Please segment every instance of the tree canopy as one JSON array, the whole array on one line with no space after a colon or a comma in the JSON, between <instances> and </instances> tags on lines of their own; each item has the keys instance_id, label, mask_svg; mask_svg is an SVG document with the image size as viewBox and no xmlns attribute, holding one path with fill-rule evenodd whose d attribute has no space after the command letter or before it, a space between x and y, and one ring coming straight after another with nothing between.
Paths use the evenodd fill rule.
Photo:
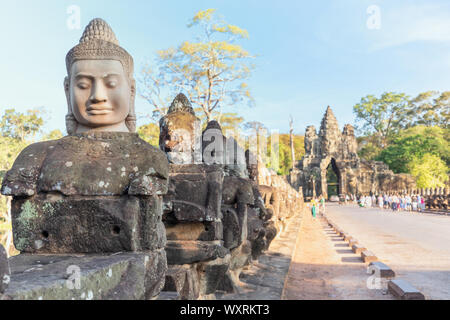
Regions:
<instances>
[{"instance_id":1,"label":"tree canopy","mask_svg":"<svg viewBox=\"0 0 450 320\"><path fill-rule=\"evenodd\" d=\"M415 157L410 161L408 165L411 173L416 179L416 183L418 188L428 188L445 187L445 183L449 180L448 172L448 168L443 160L439 156L430 153L426 153L421 157Z\"/></svg>"},{"instance_id":2,"label":"tree canopy","mask_svg":"<svg viewBox=\"0 0 450 320\"><path fill-rule=\"evenodd\" d=\"M18 112L13 109L7 109L2 117L0 124L0 131L3 137L9 137L20 140L22 142L28 139L34 139L35 135L39 132L44 122L43 118L39 115L42 111L37 109L29 110L25 113Z\"/></svg>"},{"instance_id":3,"label":"tree canopy","mask_svg":"<svg viewBox=\"0 0 450 320\"><path fill-rule=\"evenodd\" d=\"M448 178L450 163L450 129L448 125L450 108L450 91L442 92L428 91L411 98L403 93L386 92L379 97L369 95L361 99L360 103L356 104L353 108L356 119L359 124L358 130L363 136L358 137L359 148L358 153L362 158L369 160L377 160L385 162L396 173L409 173L416 177L418 186L428 188L442 186Z\"/></svg>"},{"instance_id":4,"label":"tree canopy","mask_svg":"<svg viewBox=\"0 0 450 320\"><path fill-rule=\"evenodd\" d=\"M450 155L449 144L445 137L447 131L439 127L435 127L417 126L403 131L397 136L389 146L380 152L376 159L387 163L392 170L396 173L409 173L409 163L417 158L421 158L426 154L432 154L437 156L442 159L445 163L450 164Z\"/></svg>"},{"instance_id":5,"label":"tree canopy","mask_svg":"<svg viewBox=\"0 0 450 320\"><path fill-rule=\"evenodd\" d=\"M418 125L435 126L439 126L443 128L449 128L450 112L450 91L440 93L436 91L428 91L418 95L418 96L410 101L407 113L410 120L408 124L409 127Z\"/></svg>"},{"instance_id":6,"label":"tree canopy","mask_svg":"<svg viewBox=\"0 0 450 320\"><path fill-rule=\"evenodd\" d=\"M387 92L382 94L379 98L373 95L368 95L362 98L360 102L353 107L353 110L356 117L357 124L356 129L361 133L365 135L372 135L378 140L378 144L382 147L386 146L390 138L401 129L407 117L407 109L409 102L409 97L402 93Z\"/></svg>"},{"instance_id":7,"label":"tree canopy","mask_svg":"<svg viewBox=\"0 0 450 320\"><path fill-rule=\"evenodd\" d=\"M197 41L185 41L177 47L159 51L155 67L148 64L143 67L141 77L141 94L154 108L153 117L158 118L166 113L171 98L180 92L185 93L194 105L200 107L208 121L214 119L220 118L223 107L245 102L252 104L253 100L246 80L250 75L253 68L249 61L253 56L236 41L248 38L248 32L240 27L227 23L217 16L215 9L207 9L196 14L188 25L189 28L198 27L199 31Z\"/></svg>"}]
</instances>

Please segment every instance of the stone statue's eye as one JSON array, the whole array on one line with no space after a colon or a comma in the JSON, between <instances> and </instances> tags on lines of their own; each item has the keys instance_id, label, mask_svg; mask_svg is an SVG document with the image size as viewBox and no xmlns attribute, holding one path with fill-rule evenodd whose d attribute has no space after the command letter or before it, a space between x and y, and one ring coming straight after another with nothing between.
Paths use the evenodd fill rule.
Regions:
<instances>
[{"instance_id":1,"label":"stone statue's eye","mask_svg":"<svg viewBox=\"0 0 450 320\"><path fill-rule=\"evenodd\" d=\"M85 82L79 82L78 84L77 82L77 87L81 89L87 89L89 88L89 84Z\"/></svg>"},{"instance_id":2,"label":"stone statue's eye","mask_svg":"<svg viewBox=\"0 0 450 320\"><path fill-rule=\"evenodd\" d=\"M108 87L111 88L115 88L117 86L117 82L115 81L108 81L107 84Z\"/></svg>"}]
</instances>

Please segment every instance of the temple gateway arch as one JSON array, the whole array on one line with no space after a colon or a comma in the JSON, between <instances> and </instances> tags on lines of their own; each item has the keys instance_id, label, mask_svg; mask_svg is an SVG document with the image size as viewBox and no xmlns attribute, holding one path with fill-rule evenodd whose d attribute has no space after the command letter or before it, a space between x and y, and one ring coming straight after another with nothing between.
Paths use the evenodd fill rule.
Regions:
<instances>
[{"instance_id":1,"label":"temple gateway arch","mask_svg":"<svg viewBox=\"0 0 450 320\"><path fill-rule=\"evenodd\" d=\"M313 197L322 195L326 198L334 194L341 196L349 195L374 194L385 192L409 192L415 188L415 179L409 174L394 174L385 163L378 161L367 161L359 158L357 153L358 147L354 132L354 127L347 123L341 131L331 108L328 107L322 120L318 135L315 127L311 125L306 128L304 143L305 143L305 156L296 164L295 168L291 170L289 178L290 182L297 190L302 186L305 199L309 199Z\"/></svg>"}]
</instances>

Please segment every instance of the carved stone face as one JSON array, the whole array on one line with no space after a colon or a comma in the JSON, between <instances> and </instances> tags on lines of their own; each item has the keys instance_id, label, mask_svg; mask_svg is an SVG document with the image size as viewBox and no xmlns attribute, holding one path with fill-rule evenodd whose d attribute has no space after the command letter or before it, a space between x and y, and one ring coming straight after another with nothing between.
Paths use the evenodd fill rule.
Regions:
<instances>
[{"instance_id":1,"label":"carved stone face","mask_svg":"<svg viewBox=\"0 0 450 320\"><path fill-rule=\"evenodd\" d=\"M125 73L122 65L119 61L113 60L81 60L73 63L70 75L70 80L66 78L65 83L66 95L73 114L78 123L77 133L91 130L98 131L112 131L127 132L129 131L125 124L125 120L130 111L130 107L134 90L134 83L130 84Z\"/></svg>"}]
</instances>

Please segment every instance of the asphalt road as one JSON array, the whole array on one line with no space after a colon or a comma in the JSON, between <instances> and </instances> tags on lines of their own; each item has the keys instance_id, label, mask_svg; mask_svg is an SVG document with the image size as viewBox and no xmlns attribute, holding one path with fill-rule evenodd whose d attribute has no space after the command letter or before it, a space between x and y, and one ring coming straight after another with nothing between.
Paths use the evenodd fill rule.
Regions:
<instances>
[{"instance_id":1,"label":"asphalt road","mask_svg":"<svg viewBox=\"0 0 450 320\"><path fill-rule=\"evenodd\" d=\"M375 253L379 260L390 266L396 273L396 278L405 279L418 289L429 299L450 299L450 216L402 212L393 212L389 210L383 210L372 208L360 208L354 205L347 205L327 204L326 215L345 232L355 238L368 249Z\"/></svg>"}]
</instances>

